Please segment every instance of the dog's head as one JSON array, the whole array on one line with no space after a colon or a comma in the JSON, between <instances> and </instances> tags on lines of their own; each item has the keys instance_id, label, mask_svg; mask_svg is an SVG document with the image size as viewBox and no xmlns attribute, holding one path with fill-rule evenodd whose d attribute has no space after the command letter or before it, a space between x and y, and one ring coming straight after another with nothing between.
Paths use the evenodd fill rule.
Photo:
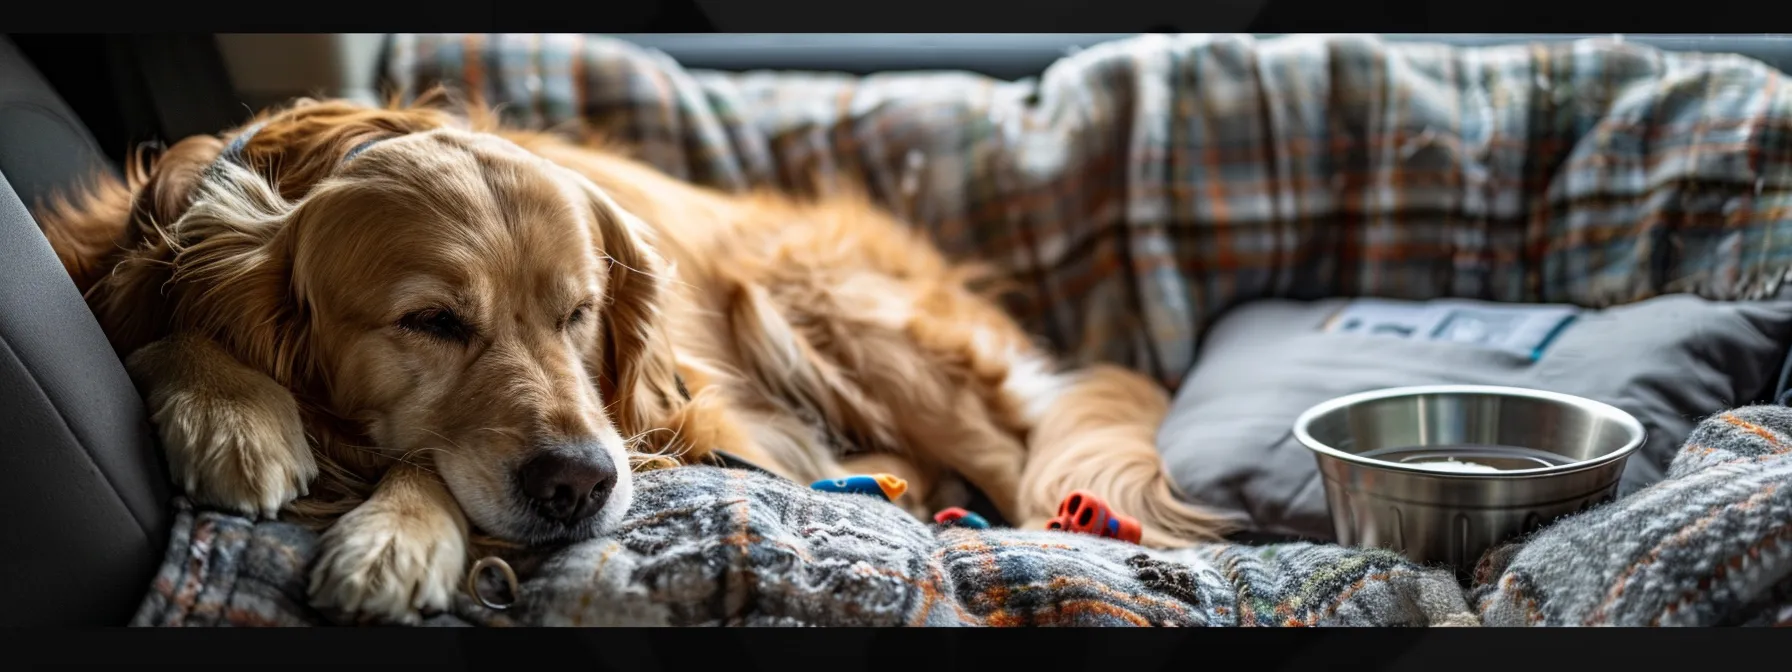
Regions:
<instances>
[{"instance_id":1,"label":"dog's head","mask_svg":"<svg viewBox=\"0 0 1792 672\"><path fill-rule=\"evenodd\" d=\"M240 159L217 158L198 169L166 166L191 183L170 226L174 323L210 334L247 364L270 374L323 414L349 422L370 445L357 447L436 469L473 523L494 536L526 543L590 537L617 522L632 502L631 442L652 427L651 409L668 404L678 388L669 352L657 326L662 264L653 251L648 228L585 178L491 134L468 130L453 117L318 102L273 116L241 144Z\"/></svg>"}]
</instances>

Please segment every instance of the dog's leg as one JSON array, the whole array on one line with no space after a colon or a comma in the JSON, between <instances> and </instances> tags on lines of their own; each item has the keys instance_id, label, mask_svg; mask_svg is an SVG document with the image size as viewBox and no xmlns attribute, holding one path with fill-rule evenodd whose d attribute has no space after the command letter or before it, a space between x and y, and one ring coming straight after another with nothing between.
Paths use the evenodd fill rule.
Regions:
<instances>
[{"instance_id":1,"label":"dog's leg","mask_svg":"<svg viewBox=\"0 0 1792 672\"><path fill-rule=\"evenodd\" d=\"M714 381L697 372L686 372L686 379L697 382L698 393L664 421L669 429L657 451L679 455L686 463L701 463L712 450L719 449L786 478L802 482L860 474L889 473L904 479L909 485L908 492L896 503L919 517L927 520L937 506L932 500L938 478L937 468L925 467L915 459L888 453L872 453L841 459L814 445L818 440L812 428L781 414L756 412L752 406L724 403L721 390L710 386Z\"/></svg>"},{"instance_id":2,"label":"dog's leg","mask_svg":"<svg viewBox=\"0 0 1792 672\"><path fill-rule=\"evenodd\" d=\"M1025 444L989 421L985 414L975 412L953 413L935 413L921 418L906 431L914 448L982 491L1006 519L1019 521L1022 510L1017 508L1022 482L1021 477L1027 455ZM974 400L963 400L957 408L976 408Z\"/></svg>"},{"instance_id":3,"label":"dog's leg","mask_svg":"<svg viewBox=\"0 0 1792 672\"><path fill-rule=\"evenodd\" d=\"M140 348L127 359L127 368L145 400L162 443L172 477L195 502L251 516L276 517L281 508L306 492L318 472L293 395L273 379L242 364L210 339L190 334L178 334Z\"/></svg>"},{"instance_id":4,"label":"dog's leg","mask_svg":"<svg viewBox=\"0 0 1792 672\"><path fill-rule=\"evenodd\" d=\"M910 425L911 446L957 472L984 491L1008 519L1025 528L1042 528L1064 497L1077 489L1090 490L1141 523L1145 545L1177 547L1215 538L1222 527L1219 517L1185 502L1172 483L1155 448L1155 432L1168 411L1169 398L1154 381L1119 367L1100 365L1060 372L1047 354L1032 344L1018 325L984 301L965 292L947 292L932 297L934 310L917 312L908 330L938 371L961 370L955 378L969 385L935 385L931 398L955 395L946 407L899 409L899 416L915 419ZM898 390L900 378L891 377L885 387ZM907 371L926 370L922 364L910 364ZM878 362L897 360L885 351ZM926 380L910 373L908 381Z\"/></svg>"},{"instance_id":5,"label":"dog's leg","mask_svg":"<svg viewBox=\"0 0 1792 672\"><path fill-rule=\"evenodd\" d=\"M1198 542L1216 540L1226 527L1222 518L1183 499L1164 467L1155 445L1155 435L1169 408L1169 398L1155 382L1139 374L1112 365L1095 365L1065 373L1048 375L1054 383L1006 386L1019 405L1036 407L1037 413L1030 413L1029 450L1019 501L1022 527L1042 528L1063 498L1076 489L1089 490L1106 499L1114 508L1139 520L1143 529L1142 544L1155 547L1182 547Z\"/></svg>"},{"instance_id":6,"label":"dog's leg","mask_svg":"<svg viewBox=\"0 0 1792 672\"><path fill-rule=\"evenodd\" d=\"M731 304L734 340L746 368L771 396L818 404L828 422L881 452L904 450L924 462L957 474L978 488L1011 520L1015 518L1026 445L1015 433L999 425L989 411L984 391L968 388L962 383L981 378L972 359L975 336L957 320L929 318L929 313L890 304L889 297L903 295L902 287L874 278L847 288L804 293L786 286L783 300L774 300L765 288L742 283ZM933 306L976 300L967 294L950 294L932 299ZM917 497L906 504L926 516L926 497Z\"/></svg>"},{"instance_id":7,"label":"dog's leg","mask_svg":"<svg viewBox=\"0 0 1792 672\"><path fill-rule=\"evenodd\" d=\"M416 465L400 462L386 473L370 498L329 527L320 541L320 553L311 571L310 584L311 605L323 611L361 621L416 624L425 612L446 610L465 571L468 549L468 523L456 500L436 474Z\"/></svg>"}]
</instances>

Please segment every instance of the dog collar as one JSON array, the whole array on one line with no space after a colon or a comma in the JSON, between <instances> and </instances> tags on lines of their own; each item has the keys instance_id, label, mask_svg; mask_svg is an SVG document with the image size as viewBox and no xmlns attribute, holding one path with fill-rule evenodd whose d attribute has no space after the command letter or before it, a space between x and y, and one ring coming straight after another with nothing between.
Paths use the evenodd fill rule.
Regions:
<instances>
[{"instance_id":1,"label":"dog collar","mask_svg":"<svg viewBox=\"0 0 1792 672\"><path fill-rule=\"evenodd\" d=\"M743 469L777 477L774 473L766 469L725 451L715 449L710 451L709 455L716 464L725 468ZM690 401L692 397L682 376L675 373L674 380L677 390L684 400Z\"/></svg>"},{"instance_id":2,"label":"dog collar","mask_svg":"<svg viewBox=\"0 0 1792 672\"><path fill-rule=\"evenodd\" d=\"M377 143L387 139L392 136L386 137L379 137L365 141L355 146L343 157L342 162L345 163L353 159L359 154L368 148Z\"/></svg>"},{"instance_id":3,"label":"dog collar","mask_svg":"<svg viewBox=\"0 0 1792 672\"><path fill-rule=\"evenodd\" d=\"M255 123L238 135L223 149L218 158L222 161L229 161L240 165L244 164L242 155L247 143L269 122L265 120Z\"/></svg>"},{"instance_id":4,"label":"dog collar","mask_svg":"<svg viewBox=\"0 0 1792 672\"><path fill-rule=\"evenodd\" d=\"M253 138L268 122L264 120L250 126L231 140L218 157L218 161L226 161L247 167L243 154L245 147ZM370 147L380 142L398 136L382 136L365 141L350 149L342 159L342 163L348 162Z\"/></svg>"},{"instance_id":5,"label":"dog collar","mask_svg":"<svg viewBox=\"0 0 1792 672\"><path fill-rule=\"evenodd\" d=\"M748 470L771 476L783 480L782 477L766 469L725 451L717 449L710 451L709 455L717 466L728 468Z\"/></svg>"}]
</instances>

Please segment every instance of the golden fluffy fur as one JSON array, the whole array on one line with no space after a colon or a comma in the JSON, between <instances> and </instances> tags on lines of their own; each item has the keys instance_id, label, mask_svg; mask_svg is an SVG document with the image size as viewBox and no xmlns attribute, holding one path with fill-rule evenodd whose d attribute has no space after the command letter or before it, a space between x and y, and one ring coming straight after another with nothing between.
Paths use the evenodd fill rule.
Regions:
<instances>
[{"instance_id":1,"label":"golden fluffy fur","mask_svg":"<svg viewBox=\"0 0 1792 672\"><path fill-rule=\"evenodd\" d=\"M978 487L1013 521L1039 528L1070 489L1090 488L1142 522L1148 545L1171 546L1213 536L1217 520L1177 499L1151 441L1168 403L1162 390L1143 377L1106 365L1063 372L992 300L974 290L975 268L951 263L924 238L859 196L800 200L775 194L729 195L685 184L601 145L500 128L479 109L423 104L374 108L338 101L302 101L270 114L243 150L246 167L215 160L232 134L184 139L118 184L105 181L38 213L47 235L146 394L179 484L200 501L265 516L279 512L328 526L312 585L316 604L371 618L407 620L447 604L478 532L498 543L542 543L590 536L615 523L629 504L626 468L602 512L580 526L547 526L516 504L512 474L545 440L587 440L640 469L694 461L719 448L802 482L854 473L893 472L911 481L906 504L919 515L951 500L956 478ZM348 162L350 148L388 136Z\"/></svg>"}]
</instances>

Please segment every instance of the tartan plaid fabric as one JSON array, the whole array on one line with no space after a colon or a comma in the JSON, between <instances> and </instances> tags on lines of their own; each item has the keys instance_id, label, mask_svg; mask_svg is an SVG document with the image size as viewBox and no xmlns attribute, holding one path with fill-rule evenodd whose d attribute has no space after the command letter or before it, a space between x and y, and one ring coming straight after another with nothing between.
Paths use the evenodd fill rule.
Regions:
<instances>
[{"instance_id":1,"label":"tartan plaid fabric","mask_svg":"<svg viewBox=\"0 0 1792 672\"><path fill-rule=\"evenodd\" d=\"M951 255L993 263L1021 286L1007 307L1029 328L1073 361L1110 360L1145 371L1174 387L1194 361L1198 337L1219 313L1248 299L1367 295L1415 299L1449 297L1604 306L1677 291L1724 299L1773 296L1791 264L1792 96L1780 72L1740 56L1664 52L1614 39L1485 48L1386 43L1367 36L1256 38L1230 35L1139 36L1068 55L1036 79L1006 82L964 73L833 74L688 72L663 54L597 35L406 35L390 41L387 75L406 92L438 84L478 92L514 123L541 128L588 126L635 148L639 157L676 176L724 190L775 188L807 194L848 178L934 237Z\"/></svg>"}]
</instances>

